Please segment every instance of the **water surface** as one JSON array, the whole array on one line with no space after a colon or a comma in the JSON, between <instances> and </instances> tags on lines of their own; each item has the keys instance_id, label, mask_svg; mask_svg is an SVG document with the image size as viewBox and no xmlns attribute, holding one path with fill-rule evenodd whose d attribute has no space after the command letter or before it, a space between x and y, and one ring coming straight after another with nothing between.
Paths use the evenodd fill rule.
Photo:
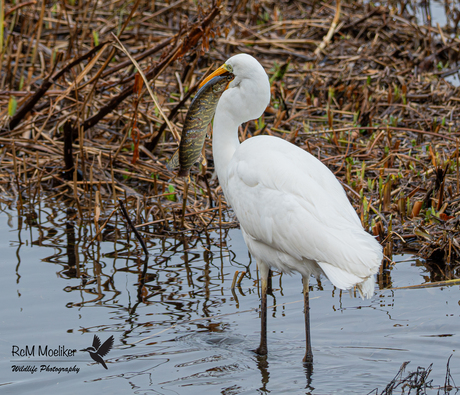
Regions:
<instances>
[{"instance_id":1,"label":"water surface","mask_svg":"<svg viewBox=\"0 0 460 395\"><path fill-rule=\"evenodd\" d=\"M311 281L311 329L314 357L313 372L307 372L301 361L305 353L301 276L275 276L273 280L273 297L269 297L270 308L268 318L269 357L263 359L253 353L259 342L258 290L255 263L251 261L239 230L209 233L209 237L156 238L148 243L151 256L147 268L145 287L138 288L144 266L135 254L135 243L106 241L83 248L91 238L91 230L69 221L64 209L43 208L35 217L20 219L14 211L0 212L1 284L0 373L1 393L51 393L72 394L80 392L122 394L194 394L199 393L248 394L260 393L365 394L377 387L381 390L395 376L402 362L411 361L408 370L433 363L433 384L443 384L447 359L453 353L450 367L454 379L460 380L460 366L457 349L460 308L459 286L412 289L377 290L372 299L364 301L334 288L328 280ZM75 357L12 357L13 346L20 348L36 345L79 350L91 346L95 333L103 341L114 335L114 347L105 358L108 370L93 361L86 352L76 352ZM397 256L389 276L392 288L423 284L439 278L412 255ZM12 365L24 366L77 367L79 372L12 372ZM235 270L247 272L239 289L230 290ZM75 237L75 251L68 245Z\"/></svg>"}]
</instances>

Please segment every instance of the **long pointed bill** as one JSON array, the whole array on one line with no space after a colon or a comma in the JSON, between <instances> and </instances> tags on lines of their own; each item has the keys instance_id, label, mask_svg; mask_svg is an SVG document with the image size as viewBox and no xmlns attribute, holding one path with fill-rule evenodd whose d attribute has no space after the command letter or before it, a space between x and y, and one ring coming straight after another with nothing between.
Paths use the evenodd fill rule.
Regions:
<instances>
[{"instance_id":1,"label":"long pointed bill","mask_svg":"<svg viewBox=\"0 0 460 395\"><path fill-rule=\"evenodd\" d=\"M217 69L203 80L203 82L199 85L199 89L200 88L206 84L209 81L216 76L221 75L227 73L231 73L232 71L230 67L225 64L222 65L222 66Z\"/></svg>"}]
</instances>

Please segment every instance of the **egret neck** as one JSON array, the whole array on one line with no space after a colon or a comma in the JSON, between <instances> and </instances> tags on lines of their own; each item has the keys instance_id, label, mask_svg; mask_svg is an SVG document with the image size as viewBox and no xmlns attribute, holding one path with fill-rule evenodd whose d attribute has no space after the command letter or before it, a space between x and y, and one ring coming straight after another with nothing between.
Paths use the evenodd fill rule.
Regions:
<instances>
[{"instance_id":1,"label":"egret neck","mask_svg":"<svg viewBox=\"0 0 460 395\"><path fill-rule=\"evenodd\" d=\"M268 77L263 68L254 58L248 55L242 54L238 55L239 59L246 61L235 64L231 64L232 58L227 64L222 67L228 70L232 70L235 76L234 80L230 82L228 89L223 93L217 105L213 126L213 157L217 174L224 193L228 198L227 190L228 180L227 167L239 145L238 132L238 127L243 123L260 117L263 113L270 100L270 85Z\"/></svg>"},{"instance_id":2,"label":"egret neck","mask_svg":"<svg viewBox=\"0 0 460 395\"><path fill-rule=\"evenodd\" d=\"M227 193L228 178L227 169L228 164L233 156L240 143L238 137L238 128L240 123L234 121L230 115L223 111L219 111L219 104L214 118L213 141L212 145L214 164L224 195L228 196Z\"/></svg>"}]
</instances>

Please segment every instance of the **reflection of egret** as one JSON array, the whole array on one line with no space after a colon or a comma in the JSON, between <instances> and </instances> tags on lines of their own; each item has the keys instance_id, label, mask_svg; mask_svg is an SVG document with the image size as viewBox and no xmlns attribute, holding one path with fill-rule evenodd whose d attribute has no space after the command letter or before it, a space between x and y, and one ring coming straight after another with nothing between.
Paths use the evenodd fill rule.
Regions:
<instances>
[{"instance_id":1,"label":"reflection of egret","mask_svg":"<svg viewBox=\"0 0 460 395\"><path fill-rule=\"evenodd\" d=\"M252 56L241 54L232 57L204 81L227 72L233 73L235 77L218 102L213 125L213 155L215 167L224 195L238 217L244 238L250 252L256 260L261 276L262 299L261 304L261 341L256 353L267 354L266 326L267 282L270 267L285 272L296 271L302 273L305 303L306 349L305 362L312 362L312 357L309 332L309 313L308 282L310 275L325 274L335 286L341 289L350 289L356 286L362 297L371 298L374 288L374 276L382 260L382 249L376 240L364 230L343 189L331 171L309 153L282 139L269 136L260 136L249 139L240 144L238 138L238 128L241 123L260 117L270 100L270 87L267 75L261 65Z\"/></svg>"}]
</instances>

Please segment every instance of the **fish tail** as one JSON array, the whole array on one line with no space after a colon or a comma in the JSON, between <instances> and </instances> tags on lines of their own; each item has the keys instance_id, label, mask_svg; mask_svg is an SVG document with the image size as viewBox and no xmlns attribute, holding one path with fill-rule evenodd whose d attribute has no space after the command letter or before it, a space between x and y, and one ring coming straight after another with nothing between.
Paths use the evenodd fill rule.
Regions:
<instances>
[{"instance_id":1,"label":"fish tail","mask_svg":"<svg viewBox=\"0 0 460 395\"><path fill-rule=\"evenodd\" d=\"M167 162L166 166L169 171L173 171L179 167L179 149L177 149L169 161Z\"/></svg>"}]
</instances>

